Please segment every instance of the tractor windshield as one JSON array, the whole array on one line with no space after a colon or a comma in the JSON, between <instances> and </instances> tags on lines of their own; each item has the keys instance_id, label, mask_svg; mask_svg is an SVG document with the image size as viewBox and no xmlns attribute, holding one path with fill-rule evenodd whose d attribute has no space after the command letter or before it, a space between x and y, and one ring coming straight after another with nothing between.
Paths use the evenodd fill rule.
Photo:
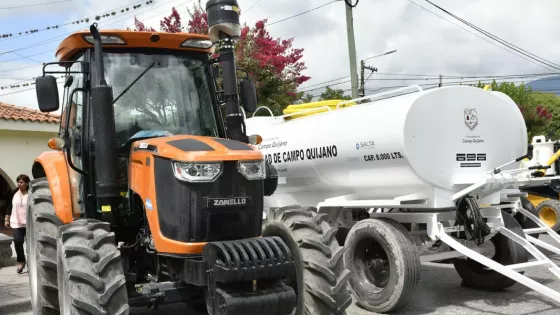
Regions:
<instances>
[{"instance_id":1,"label":"tractor windshield","mask_svg":"<svg viewBox=\"0 0 560 315\"><path fill-rule=\"evenodd\" d=\"M218 132L216 120L210 92L206 56L199 54L182 54L178 55L121 52L112 52L104 51L105 78L108 84L113 86L113 97L118 98L114 105L116 127L118 142L118 146L122 146L140 131L153 131L166 134L185 134L218 137Z\"/></svg>"}]
</instances>

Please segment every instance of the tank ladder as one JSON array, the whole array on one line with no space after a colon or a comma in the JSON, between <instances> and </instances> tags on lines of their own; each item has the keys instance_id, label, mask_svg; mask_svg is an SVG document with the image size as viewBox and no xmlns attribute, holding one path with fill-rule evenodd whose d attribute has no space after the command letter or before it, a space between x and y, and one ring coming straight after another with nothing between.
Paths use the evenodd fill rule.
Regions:
<instances>
[{"instance_id":1,"label":"tank ladder","mask_svg":"<svg viewBox=\"0 0 560 315\"><path fill-rule=\"evenodd\" d=\"M465 256L510 278L560 303L560 292L552 289L518 272L524 270L536 267L543 266L548 268L550 272L560 279L560 267L550 259L533 244L537 245L559 255L560 255L560 248L549 244L529 235L546 232L560 246L560 236L527 210L522 208L519 202L516 210L537 224L538 228L523 229L525 238L520 236L503 225L499 228L498 232L525 248L530 255L532 255L535 260L517 264L505 265L499 263L465 246L446 233L442 224L438 222L433 222L429 225L437 224L437 231L434 236L451 247Z\"/></svg>"}]
</instances>

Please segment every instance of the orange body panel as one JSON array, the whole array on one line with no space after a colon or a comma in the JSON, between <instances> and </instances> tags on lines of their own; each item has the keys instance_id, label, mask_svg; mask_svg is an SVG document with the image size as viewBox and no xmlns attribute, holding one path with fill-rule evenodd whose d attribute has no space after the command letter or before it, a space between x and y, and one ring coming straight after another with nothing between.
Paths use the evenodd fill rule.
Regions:
<instances>
[{"instance_id":1,"label":"orange body panel","mask_svg":"<svg viewBox=\"0 0 560 315\"><path fill-rule=\"evenodd\" d=\"M186 33L176 33L154 32L139 31L117 30L100 30L100 35L116 35L124 40L127 44L103 44L103 47L143 48L156 48L176 50L204 52L208 53L212 52L212 48L207 49L193 48L184 48L180 46L184 41L191 38L196 39L210 39L205 35ZM91 44L84 39L84 35L91 35L90 31L82 31L74 33L63 40L57 48L55 55L58 61L67 61L72 59L74 55L86 49L93 48L93 44ZM159 36L159 41L153 43L150 39L154 34Z\"/></svg>"},{"instance_id":2,"label":"orange body panel","mask_svg":"<svg viewBox=\"0 0 560 315\"><path fill-rule=\"evenodd\" d=\"M161 233L158 216L157 198L167 198L167 196L156 196L153 155L186 162L249 160L263 160L261 152L253 147L251 151L247 150L230 150L208 137L188 136L182 135L176 136L137 141L133 145L130 157L129 172L129 177L130 189L137 193L141 197L145 210L155 247L158 252L181 254L197 254L202 252L205 242L189 243L180 242L167 238ZM182 139L195 139L205 143L212 147L215 151L201 151L185 152L166 143L167 142ZM157 146L157 152L138 149L139 143L148 143L146 144ZM146 203L149 198L151 205L151 210L146 205ZM151 160L147 166L147 159Z\"/></svg>"},{"instance_id":3,"label":"orange body panel","mask_svg":"<svg viewBox=\"0 0 560 315\"><path fill-rule=\"evenodd\" d=\"M52 193L52 197L56 215L65 224L73 221L72 201L69 177L66 161L62 151L45 151L35 159L35 162L40 163L45 171L46 176Z\"/></svg>"}]
</instances>

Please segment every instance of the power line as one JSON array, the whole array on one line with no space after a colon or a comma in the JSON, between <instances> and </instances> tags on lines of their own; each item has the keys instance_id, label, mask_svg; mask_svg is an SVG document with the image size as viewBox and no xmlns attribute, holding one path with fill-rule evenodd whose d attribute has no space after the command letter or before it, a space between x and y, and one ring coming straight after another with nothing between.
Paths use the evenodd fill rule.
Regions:
<instances>
[{"instance_id":1,"label":"power line","mask_svg":"<svg viewBox=\"0 0 560 315\"><path fill-rule=\"evenodd\" d=\"M8 53L12 53L16 51L19 51L33 48L54 42L56 42L58 39L63 38L74 33L75 32L81 30L81 28L73 31L64 35L54 37L41 42L22 47L0 53L0 56ZM118 17L114 16L103 21L105 22ZM135 13L134 11L130 11L130 12L125 13L122 15L127 15L131 13ZM118 21L118 22L123 21L129 18L128 15L127 17L123 19ZM167 1L166 3L177 1L178 0ZM190 0L186 2L190 2L194 0ZM54 51L56 50L52 50L50 51ZM152 1L151 4L153 0L149 0Z\"/></svg>"},{"instance_id":2,"label":"power line","mask_svg":"<svg viewBox=\"0 0 560 315\"><path fill-rule=\"evenodd\" d=\"M447 10L435 4L428 0L424 0L438 9L447 14L451 16L481 33L502 44L503 45L508 47L513 50L547 66L555 69L560 70L560 66L534 54L528 52L500 38L465 20L459 17Z\"/></svg>"},{"instance_id":3,"label":"power line","mask_svg":"<svg viewBox=\"0 0 560 315\"><path fill-rule=\"evenodd\" d=\"M29 35L44 31L58 29L61 27L73 24L89 23L90 20L94 20L98 21L104 18L111 16L115 16L117 13L117 11L121 11L121 15L126 12L140 8L144 3L148 5L152 4L154 0L141 0L127 5L118 7L107 11L103 13L93 15L89 17L85 17L74 21L55 25L47 26L41 29L32 29L24 31L9 33L0 34L0 38L4 39L1 41L4 41Z\"/></svg>"},{"instance_id":4,"label":"power line","mask_svg":"<svg viewBox=\"0 0 560 315\"><path fill-rule=\"evenodd\" d=\"M510 50L506 49L506 48L495 43L459 25L450 21L439 15L410 0L406 0L409 2L420 8L425 11L440 18L445 21L468 32L497 47L516 56L521 58L545 69L550 70L550 68L545 66L521 55L519 55Z\"/></svg>"},{"instance_id":5,"label":"power line","mask_svg":"<svg viewBox=\"0 0 560 315\"><path fill-rule=\"evenodd\" d=\"M466 75L462 76L460 75L440 75L444 79L496 79L506 79L540 77L560 74L560 73L531 73L529 74L517 74L495 75ZM392 73L377 73L378 75L382 75L403 76L399 78L380 78L368 79L365 81L394 81L435 80L439 80L439 75L431 74L428 75L424 74ZM327 86L334 86L350 82L350 80L347 80L335 83L330 83L347 78L350 76L341 77L321 82L315 84L303 87L300 87L299 92L309 92L325 88ZM557 79L548 79L552 81ZM317 88L309 89L316 86ZM409 78L411 77L418 77L416 78Z\"/></svg>"},{"instance_id":6,"label":"power line","mask_svg":"<svg viewBox=\"0 0 560 315\"><path fill-rule=\"evenodd\" d=\"M8 53L13 53L17 51L32 48L43 45L58 41L59 39L64 38L80 30L78 29L64 35L58 36L36 44L27 46L9 51L0 54L0 55ZM106 26L121 22L126 20L130 18L127 14L135 13L138 11L124 13L126 17L113 22L108 24L103 24ZM9 72L23 69L28 68L42 66L42 62L41 64L25 67L14 69L4 70L0 70L0 73L5 72ZM56 51L54 49L49 51L22 57L28 57L47 53ZM158 6L162 6L165 4L169 4L178 0L172 0L161 4ZM118 17L114 16L100 23L107 22ZM163 13L163 11L149 17L148 19L152 18L158 15ZM189 0L179 5L183 5L191 2L194 0ZM24 58L16 58L7 61L19 60ZM142 15L148 13L147 11L137 15Z\"/></svg>"},{"instance_id":7,"label":"power line","mask_svg":"<svg viewBox=\"0 0 560 315\"><path fill-rule=\"evenodd\" d=\"M289 17L276 21L271 23L267 23L266 26L270 26L275 24L280 23L293 18L309 13L318 9L326 6L336 2L343 1L341 0L334 0L329 2L314 8L308 10Z\"/></svg>"},{"instance_id":8,"label":"power line","mask_svg":"<svg viewBox=\"0 0 560 315\"><path fill-rule=\"evenodd\" d=\"M249 7L245 12L242 12L242 14L246 14L259 3L263 0L257 0L254 4Z\"/></svg>"},{"instance_id":9,"label":"power line","mask_svg":"<svg viewBox=\"0 0 560 315\"><path fill-rule=\"evenodd\" d=\"M54 1L43 3L38 3L34 4L22 5L7 7L0 7L0 10L6 10L11 9L22 8L31 7L48 5L66 2L70 2L72 0L56 0L58 1Z\"/></svg>"},{"instance_id":10,"label":"power line","mask_svg":"<svg viewBox=\"0 0 560 315\"><path fill-rule=\"evenodd\" d=\"M40 64L15 69L1 70L0 69L0 73L5 72L11 72L28 68L38 67L43 65L42 63ZM157 16L160 14L163 14L164 10L162 10L157 13L150 16L144 20L148 20ZM108 24L104 24L104 26L106 26L121 22L129 18L130 17L126 17L126 18L118 20ZM58 38L65 37L73 33L73 32L68 33L68 34L57 37L48 41L53 42ZM178 0L172 0L161 4L158 6L162 6L165 4L169 4ZM195 0L188 0L178 5L185 5ZM44 54L49 52L53 52L56 50L50 50L52 51L43 52L35 55ZM137 15L139 15L139 16L150 12L143 12ZM6 86L1 88L4 88L15 85L17 83ZM105 22L107 22L112 19L117 18L115 17L112 18L104 21ZM133 12L131 12L126 13L129 14ZM14 60L15 59L11 59L10 61ZM16 58L19 59L23 59L21 58ZM15 51L11 51L12 53ZM8 61L3 61L6 62Z\"/></svg>"},{"instance_id":11,"label":"power line","mask_svg":"<svg viewBox=\"0 0 560 315\"><path fill-rule=\"evenodd\" d=\"M67 36L73 33L73 32L53 38L36 44L23 47L5 52L0 54L0 55L17 51L28 49L47 44L54 42L59 39ZM283 19L266 25L268 26L283 22L290 19L313 11L332 3L337 2L343 0L335 0L303 12L297 14ZM29 56L24 56L21 58L12 59L7 61L19 60L26 57L35 56L31 55ZM128 18L127 18L114 22L108 25L114 24L122 21ZM186 4L194 0L189 0L182 4ZM164 3L167 4L178 0L174 0ZM149 19L156 16L157 14L148 18ZM55 52L52 49L51 52ZM42 53L47 53L46 51ZM162 6L163 4L158 5ZM0 71L0 72L4 72L5 71Z\"/></svg>"}]
</instances>

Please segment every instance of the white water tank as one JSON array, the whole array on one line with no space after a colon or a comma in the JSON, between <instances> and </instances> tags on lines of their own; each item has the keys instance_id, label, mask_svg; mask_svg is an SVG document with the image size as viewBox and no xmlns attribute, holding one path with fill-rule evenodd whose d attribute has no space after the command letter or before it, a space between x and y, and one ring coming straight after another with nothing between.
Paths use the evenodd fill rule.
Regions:
<instances>
[{"instance_id":1,"label":"white water tank","mask_svg":"<svg viewBox=\"0 0 560 315\"><path fill-rule=\"evenodd\" d=\"M450 195L482 178L486 171L526 154L527 145L527 131L522 115L515 103L504 94L466 86L456 86L432 89L397 96L290 120L264 116L246 119L247 134L260 134L264 141L257 146L278 171L279 185L274 195L265 199L265 206L283 206L294 203L314 206L325 199L354 193L361 199L392 199L411 194L421 194L428 199L427 208L441 208L454 206Z\"/></svg>"}]
</instances>

